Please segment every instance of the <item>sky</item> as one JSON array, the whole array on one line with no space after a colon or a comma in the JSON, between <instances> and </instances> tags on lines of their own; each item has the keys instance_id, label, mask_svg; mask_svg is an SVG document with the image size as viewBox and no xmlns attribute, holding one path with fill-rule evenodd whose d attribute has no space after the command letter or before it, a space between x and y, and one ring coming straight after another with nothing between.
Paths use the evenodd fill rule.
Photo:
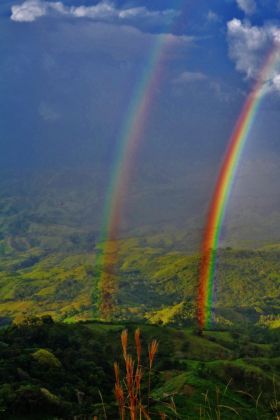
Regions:
<instances>
[{"instance_id":1,"label":"sky","mask_svg":"<svg viewBox=\"0 0 280 420\"><path fill-rule=\"evenodd\" d=\"M41 0L28 0L21 2L2 1L0 7L1 47L0 88L2 139L5 153L1 156L1 164L30 164L30 160L52 163L68 160L113 157L118 141L118 136L125 121L131 99L147 68L158 38L164 33L170 45L166 50L156 96L146 126L146 146L158 139L164 150L170 148L170 142L173 149L192 149L191 153L203 157L213 149L222 151L244 99L252 86L265 56L280 36L280 6L274 1L235 0L219 1L133 1L127 2L93 1L57 2ZM275 70L271 83L274 97L280 90L280 78ZM273 98L271 112L278 108L278 100Z\"/></svg>"},{"instance_id":2,"label":"sky","mask_svg":"<svg viewBox=\"0 0 280 420\"><path fill-rule=\"evenodd\" d=\"M120 145L120 136L128 117L131 104L140 87L144 74L152 76L154 68L149 65L159 43L163 44L156 87L143 128L143 138L138 148L136 167L150 163L159 169L168 171L171 178L176 180L184 170L193 174L199 168L204 177L210 176L212 184L243 103L256 81L267 54L280 43L280 3L275 0L190 0L88 1L2 0L0 7L0 107L1 147L0 164L3 169L93 166L101 162L108 166L108 176ZM276 190L269 181L271 170L275 174L280 153L279 141L280 69L276 66L264 83L267 87L267 94L252 129L241 165L240 176L249 171L252 179L256 176L267 179L267 186ZM246 195L246 188L250 189L250 182L237 180L238 190L235 197Z\"/></svg>"}]
</instances>

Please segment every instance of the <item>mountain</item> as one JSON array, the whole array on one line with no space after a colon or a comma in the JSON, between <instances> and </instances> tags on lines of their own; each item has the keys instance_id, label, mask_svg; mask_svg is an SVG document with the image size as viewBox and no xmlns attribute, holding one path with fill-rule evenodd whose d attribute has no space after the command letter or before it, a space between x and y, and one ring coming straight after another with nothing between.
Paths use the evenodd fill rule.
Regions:
<instances>
[{"instance_id":1,"label":"mountain","mask_svg":"<svg viewBox=\"0 0 280 420\"><path fill-rule=\"evenodd\" d=\"M29 314L51 314L55 319L72 321L97 317L97 292L102 269L99 256L103 247L101 241L102 214L108 185L108 168L101 165L92 169L81 169L47 170L43 172L3 173L0 182L0 202L1 206L0 227L0 316L5 320ZM119 318L148 319L154 322L173 322L173 318L183 321L193 319L195 315L199 266L199 245L202 234L202 216L205 211L204 201L205 195L193 183L195 173L189 175L189 182L184 186L185 180L181 179L176 183L174 178L170 177L170 170L163 172L147 167L146 171L138 169L143 176L136 177L128 195L124 208L126 222L119 231L118 250L118 261L116 274L118 311L115 315ZM278 217L276 212L269 220L263 218L263 226L257 223L249 236L250 225L236 231L231 224L226 224L225 240L219 254L214 307L216 320L223 325L245 322L278 324L279 302L279 261L280 249L277 241ZM270 241L260 238L260 234L268 223L274 232ZM249 210L253 222L261 219L261 212L256 216ZM228 248L233 241L233 248ZM243 221L247 220L243 214Z\"/></svg>"},{"instance_id":2,"label":"mountain","mask_svg":"<svg viewBox=\"0 0 280 420\"><path fill-rule=\"evenodd\" d=\"M88 242L81 243L79 252L71 250L54 252L32 248L27 251L17 251L16 255L2 256L0 284L1 296L0 313L3 318L20 317L24 314L51 314L56 319L71 321L98 317L98 313L92 311L96 304L96 292L102 268L98 259L98 246L92 245L93 251L85 248L90 246ZM167 234L129 238L119 241L118 270L116 274L118 310L116 317L138 319L149 319L154 322L174 322L173 317L182 321L195 318L195 311L199 266L199 256L195 254L186 255L182 250L182 245L188 238L183 234L181 239L177 236L178 251L174 251L174 243ZM251 250L224 249L220 251L218 261L215 300L214 304L216 320L224 325L242 322L261 323L277 320L280 306L280 246L271 246L266 248Z\"/></svg>"}]
</instances>

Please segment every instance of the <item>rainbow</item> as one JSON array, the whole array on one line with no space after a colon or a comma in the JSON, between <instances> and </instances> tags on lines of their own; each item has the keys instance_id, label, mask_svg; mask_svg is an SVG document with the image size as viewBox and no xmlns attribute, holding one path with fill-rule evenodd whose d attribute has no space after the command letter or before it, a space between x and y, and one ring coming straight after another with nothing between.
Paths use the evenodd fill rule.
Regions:
<instances>
[{"instance_id":1,"label":"rainbow","mask_svg":"<svg viewBox=\"0 0 280 420\"><path fill-rule=\"evenodd\" d=\"M121 223L121 216L123 207L129 184L129 180L138 146L141 140L147 118L158 84L160 77L161 68L160 64L163 53L163 46L165 42L164 36L160 35L158 38L145 73L141 81L129 107L128 115L120 136L120 144L117 158L113 171L105 205L104 217L101 240L102 248L98 265L100 268L100 277L98 282L101 289L100 304L100 313L103 318L109 318L115 307L115 301L118 285L116 273L116 266L118 259L119 243L118 236ZM152 69L156 66L156 71Z\"/></svg>"},{"instance_id":2,"label":"rainbow","mask_svg":"<svg viewBox=\"0 0 280 420\"><path fill-rule=\"evenodd\" d=\"M138 147L143 137L145 126L149 116L154 99L161 81L164 68L164 62L167 51L172 45L173 36L166 33L157 35L157 36L141 79L133 95L119 139L119 149L112 175L105 206L103 226L101 230L102 234L100 240L101 248L95 265L99 267L98 272L99 277L98 282L100 290L100 294L99 298L100 302L99 309L100 315L105 319L110 317L116 306L116 297L118 285L116 266L118 261L119 245L118 239L121 222L121 216L125 198L127 194L130 178L133 168Z\"/></svg>"},{"instance_id":3,"label":"rainbow","mask_svg":"<svg viewBox=\"0 0 280 420\"><path fill-rule=\"evenodd\" d=\"M263 98L268 90L267 87L274 69L279 59L279 44L269 54L266 58L264 65L260 72L258 79L253 89L247 98L241 112L229 142L228 146L218 177L212 198L209 210L202 243L201 256L202 254L200 269L198 301L198 321L200 330L210 326L211 322L213 306L213 295L216 271L217 255L225 213L231 193L235 177L242 154L251 129Z\"/></svg>"}]
</instances>

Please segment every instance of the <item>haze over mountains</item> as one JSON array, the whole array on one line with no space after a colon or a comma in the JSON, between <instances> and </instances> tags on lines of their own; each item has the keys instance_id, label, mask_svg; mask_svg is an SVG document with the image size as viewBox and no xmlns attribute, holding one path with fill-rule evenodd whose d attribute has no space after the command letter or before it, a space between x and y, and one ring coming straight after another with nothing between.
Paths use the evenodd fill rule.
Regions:
<instances>
[{"instance_id":1,"label":"haze over mountains","mask_svg":"<svg viewBox=\"0 0 280 420\"><path fill-rule=\"evenodd\" d=\"M101 233L101 227L104 222L104 210L109 182L108 165L100 164L81 168L71 167L10 172L2 172L0 188L2 239L10 237L28 235L32 225L36 224L42 231L52 225L55 237L55 227L68 229L78 232L94 232L97 241ZM164 232L177 233L183 228L186 236L190 235L192 239L186 243L186 251L197 250L201 239L207 208L217 173L215 165L183 160L178 158L175 165L169 161L152 163L146 162L137 166L132 175L128 193L125 198L120 236L146 235ZM278 242L280 236L279 213L280 196L278 187L279 165L277 158L264 156L263 159L256 158L242 163L234 186L225 220L222 246L254 247Z\"/></svg>"},{"instance_id":2,"label":"haze over mountains","mask_svg":"<svg viewBox=\"0 0 280 420\"><path fill-rule=\"evenodd\" d=\"M185 246L197 248L203 227L207 208L225 149L245 98L253 83L257 70L277 31L277 24L271 21L273 15L276 20L278 11L269 4L256 4L254 10L231 1L224 5L217 0L210 7L205 1L198 2L195 8L188 1L183 10L177 2L154 2L153 7L143 1L137 5L141 8L129 12L135 19L119 16L129 16L127 3L93 2L92 9L85 3L84 17L77 18L78 12L66 2L63 8L55 10L51 3L37 1L31 3L27 1L15 5L9 1L2 2L0 10L2 38L0 46L2 55L0 92L1 116L1 188L3 201L7 190L10 198L13 190L23 218L38 211L54 224L69 223L77 228L85 223L97 232L103 217L105 199L120 145L122 128L127 121L131 99L139 89L143 74L154 71L148 64L159 34L170 32L169 46L162 60L160 77L156 94L152 101L135 161L128 195L124 206L123 227L126 232L142 229L146 232L160 230L163 226L184 227L187 232L197 231L194 243ZM279 190L277 185L279 152L279 122L277 111L279 104L276 81L277 71L270 82L276 88L263 102L247 143L227 214L224 237L225 243L245 243L249 245L279 240ZM256 45L251 48L250 39L256 33ZM27 203L26 193L32 202Z\"/></svg>"}]
</instances>

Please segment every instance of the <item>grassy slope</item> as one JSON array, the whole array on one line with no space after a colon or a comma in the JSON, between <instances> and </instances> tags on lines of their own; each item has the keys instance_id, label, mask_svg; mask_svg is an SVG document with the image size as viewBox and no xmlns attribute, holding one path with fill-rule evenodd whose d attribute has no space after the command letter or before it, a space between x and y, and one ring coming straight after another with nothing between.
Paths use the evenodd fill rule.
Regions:
<instances>
[{"instance_id":1,"label":"grassy slope","mask_svg":"<svg viewBox=\"0 0 280 420\"><path fill-rule=\"evenodd\" d=\"M96 256L98 249L98 230L106 182L106 169L99 168L94 172L69 170L48 172L34 175L1 177L0 186L0 203L1 207L0 222L0 317L18 317L28 313L50 313L57 319L71 321L91 318L100 269L96 263ZM148 319L154 322L168 323L193 318L195 311L199 260L192 250L201 234L189 225L197 223L191 217L184 229L168 224L174 219L164 214L166 209L163 205L161 219L154 225L156 210L149 215L146 199L146 207L138 206L139 219L142 210L146 226L134 227L133 235L120 240L118 276L119 289L118 300L122 318ZM250 251L223 250L219 258L218 270L216 311L217 319L224 324L246 322L258 322L275 327L279 326L280 294L280 253L279 244L258 250ZM141 203L141 192L149 190L149 197L156 188L169 191L170 187L168 178L159 181L151 176L154 182L150 186L141 178L143 191L135 188Z\"/></svg>"},{"instance_id":2,"label":"grassy slope","mask_svg":"<svg viewBox=\"0 0 280 420\"><path fill-rule=\"evenodd\" d=\"M20 252L15 251L3 255L0 264L0 289L1 293L0 316L13 318L24 313L51 313L56 319L71 320L92 318L92 294L98 285L99 267L95 265L96 257L96 250L90 251L46 251L32 248L28 251ZM152 237L124 239L119 244L119 268L117 280L119 287L118 300L122 318L146 318L154 322L168 323L193 318L195 313L199 260L197 256L185 255L180 251L170 251L162 242L164 234L161 239ZM215 306L217 319L224 324L244 322L259 322L277 327L280 304L280 252L278 248L269 248L260 250L242 251L228 249L221 251L219 256L217 289Z\"/></svg>"},{"instance_id":3,"label":"grassy slope","mask_svg":"<svg viewBox=\"0 0 280 420\"><path fill-rule=\"evenodd\" d=\"M1 376L0 383L0 405L7 418L9 412L24 414L28 417L30 389L33 393L32 398L39 401L33 410L33 415L38 410L42 419L42 403L46 413L96 414L102 412L98 388L102 391L110 418L115 418L113 400L113 361L117 359L122 364L120 333L124 327L129 329L129 350L133 355L132 334L137 324L111 324L91 323L66 325L50 323L48 319L43 323L39 320L0 331ZM174 418L170 403L172 397L181 419L199 418L199 412L204 410L206 418L213 418L213 414L218 405L222 405L234 408L243 419L256 418L255 401L261 391L258 414L265 419L273 419L269 406L273 398L273 387L279 388L280 382L279 350L275 350L272 344L266 343L265 349L242 334L217 331L208 333L202 337L195 335L191 329L140 325L142 334L143 354L143 364L146 365L146 355L147 343L156 337L159 341L159 351L156 357L156 364L153 376L153 400L152 409L169 412L169 418ZM244 346L258 348L257 356L241 357ZM224 407L222 409L223 418L237 418L233 411ZM84 402L81 407L77 402L76 389L84 393ZM253 397L248 397L244 392L250 392ZM9 399L5 393L9 386ZM143 393L147 392L143 384ZM42 398L42 389L46 390ZM205 392L209 401L205 401Z\"/></svg>"}]
</instances>

